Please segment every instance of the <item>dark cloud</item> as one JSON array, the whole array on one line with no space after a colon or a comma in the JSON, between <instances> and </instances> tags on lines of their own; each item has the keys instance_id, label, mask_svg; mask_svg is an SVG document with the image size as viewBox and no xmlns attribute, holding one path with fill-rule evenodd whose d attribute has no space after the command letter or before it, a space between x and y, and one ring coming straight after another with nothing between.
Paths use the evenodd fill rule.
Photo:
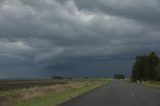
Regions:
<instances>
[{"instance_id":1,"label":"dark cloud","mask_svg":"<svg viewBox=\"0 0 160 106\"><path fill-rule=\"evenodd\" d=\"M79 73L83 73L82 75L88 75L93 68L93 74L98 72L99 69L103 68L103 73L110 73L109 76L116 72L124 72L113 67L120 67L119 63L126 67L123 68L126 74L130 72L131 63L133 62L136 55L145 53L151 51L157 51L159 54L160 38L160 30L159 32L160 24L160 8L158 0L131 0L94 0L90 1L82 0L33 0L0 0L0 57L4 57L0 59L1 68L0 70L1 76L7 76L7 74L16 72L15 76L19 76L26 73L40 76L40 75L44 69L47 75L55 74L76 75L80 75ZM31 70L29 71L20 71L24 65L25 70ZM9 68L6 66L14 66L14 68ZM39 73L33 70L40 70ZM109 61L114 61L115 62L106 63ZM8 70L5 74L3 70ZM100 71L99 76L103 75ZM106 70L110 70L108 71L104 72Z\"/></svg>"},{"instance_id":2,"label":"dark cloud","mask_svg":"<svg viewBox=\"0 0 160 106\"><path fill-rule=\"evenodd\" d=\"M159 17L160 19L160 6L159 2L160 2L159 0L126 0L117 1L119 0L93 0L93 2L88 1L84 0L75 0L75 2L79 9L85 9L93 11L101 11L111 15L121 16L122 17L129 18L140 21L144 22L143 21L156 24L157 23L159 23L160 25Z\"/></svg>"}]
</instances>

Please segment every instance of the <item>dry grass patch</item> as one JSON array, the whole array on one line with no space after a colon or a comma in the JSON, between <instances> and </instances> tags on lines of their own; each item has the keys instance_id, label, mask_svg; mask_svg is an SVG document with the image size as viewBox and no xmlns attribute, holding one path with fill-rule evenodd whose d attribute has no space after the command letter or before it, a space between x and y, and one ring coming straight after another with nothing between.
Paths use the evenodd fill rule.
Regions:
<instances>
[{"instance_id":1,"label":"dry grass patch","mask_svg":"<svg viewBox=\"0 0 160 106\"><path fill-rule=\"evenodd\" d=\"M69 82L64 84L60 84L45 86L37 86L30 88L26 88L14 90L6 91L0 91L0 106L14 106L14 104L21 103L29 103L30 101L39 100L39 99L42 100L41 98L48 97L46 96L53 95L57 95L59 93L66 92L67 94L66 90L71 90L70 93L72 90L70 89L77 90L83 88L87 88L91 86L95 86L97 84L102 84L102 81L100 80L93 81L87 80L80 81L82 80L78 81L69 81ZM20 105L19 105L17 106L22 106ZM74 95L76 95L75 93ZM27 106L26 104L25 106Z\"/></svg>"}]
</instances>

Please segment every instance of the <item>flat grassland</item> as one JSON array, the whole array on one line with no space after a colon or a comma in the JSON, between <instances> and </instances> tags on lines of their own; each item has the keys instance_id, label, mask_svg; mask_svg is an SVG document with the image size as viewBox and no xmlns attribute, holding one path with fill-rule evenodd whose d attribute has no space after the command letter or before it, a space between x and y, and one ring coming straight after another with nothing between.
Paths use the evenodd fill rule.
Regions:
<instances>
[{"instance_id":1,"label":"flat grassland","mask_svg":"<svg viewBox=\"0 0 160 106\"><path fill-rule=\"evenodd\" d=\"M111 82L111 80L105 79L78 79L74 80L57 80L31 81L0 81L0 106L56 106L81 94L93 89L106 83Z\"/></svg>"},{"instance_id":2,"label":"flat grassland","mask_svg":"<svg viewBox=\"0 0 160 106\"><path fill-rule=\"evenodd\" d=\"M0 83L0 91L5 90L19 89L24 88L29 88L35 86L45 86L49 85L64 84L68 82L64 80L57 80L59 81L51 80L12 80L14 81L10 80L1 80Z\"/></svg>"},{"instance_id":3,"label":"flat grassland","mask_svg":"<svg viewBox=\"0 0 160 106\"><path fill-rule=\"evenodd\" d=\"M158 89L160 90L160 81L146 81L144 84L145 86L153 88Z\"/></svg>"}]
</instances>

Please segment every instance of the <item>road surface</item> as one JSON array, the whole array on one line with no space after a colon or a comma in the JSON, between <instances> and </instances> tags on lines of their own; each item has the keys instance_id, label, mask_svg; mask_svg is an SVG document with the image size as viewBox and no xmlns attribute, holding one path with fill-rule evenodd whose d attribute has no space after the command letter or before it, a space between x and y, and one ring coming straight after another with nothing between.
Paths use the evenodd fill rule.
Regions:
<instances>
[{"instance_id":1,"label":"road surface","mask_svg":"<svg viewBox=\"0 0 160 106\"><path fill-rule=\"evenodd\" d=\"M108 84L107 84L89 92L81 95L61 105L62 106L160 106L160 90L156 90L149 88L136 84L125 81L121 81L115 80L112 83Z\"/></svg>"}]
</instances>

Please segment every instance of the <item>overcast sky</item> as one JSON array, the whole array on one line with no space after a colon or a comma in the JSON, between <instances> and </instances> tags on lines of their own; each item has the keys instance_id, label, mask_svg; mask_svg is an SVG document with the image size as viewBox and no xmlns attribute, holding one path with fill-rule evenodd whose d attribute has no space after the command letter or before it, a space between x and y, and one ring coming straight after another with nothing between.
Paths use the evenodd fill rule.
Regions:
<instances>
[{"instance_id":1,"label":"overcast sky","mask_svg":"<svg viewBox=\"0 0 160 106\"><path fill-rule=\"evenodd\" d=\"M73 76L111 76L117 73L122 73L129 76L136 55L147 54L148 52L155 51L159 54L160 52L160 0L0 0L0 78L8 78L39 77L44 77L56 75Z\"/></svg>"}]
</instances>

